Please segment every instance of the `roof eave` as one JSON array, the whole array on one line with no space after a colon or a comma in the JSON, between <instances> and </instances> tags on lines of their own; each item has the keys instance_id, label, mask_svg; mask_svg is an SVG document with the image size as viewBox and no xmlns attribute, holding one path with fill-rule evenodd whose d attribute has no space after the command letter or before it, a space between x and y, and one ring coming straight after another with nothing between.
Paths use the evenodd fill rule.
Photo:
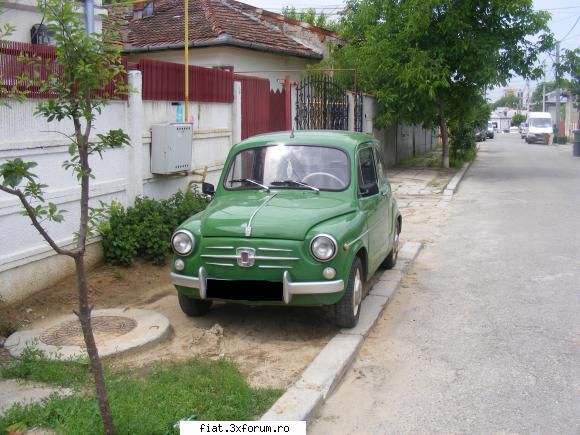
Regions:
<instances>
[{"instance_id":1,"label":"roof eave","mask_svg":"<svg viewBox=\"0 0 580 435\"><path fill-rule=\"evenodd\" d=\"M296 57L319 60L323 58L322 54L314 52L309 53L296 50L265 46L261 44L235 39L228 35L225 38L222 34L220 37L205 41L190 42L189 48L197 48L221 46L231 46L282 55L290 55ZM141 47L125 48L121 51L128 54L183 49L185 45L182 42L177 44L172 44L147 46Z\"/></svg>"}]
</instances>

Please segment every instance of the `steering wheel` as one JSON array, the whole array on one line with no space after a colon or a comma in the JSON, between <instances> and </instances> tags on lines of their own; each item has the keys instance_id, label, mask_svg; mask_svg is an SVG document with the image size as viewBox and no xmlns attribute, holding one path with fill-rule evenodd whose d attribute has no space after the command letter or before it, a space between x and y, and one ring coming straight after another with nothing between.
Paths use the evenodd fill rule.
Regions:
<instances>
[{"instance_id":1,"label":"steering wheel","mask_svg":"<svg viewBox=\"0 0 580 435\"><path fill-rule=\"evenodd\" d=\"M324 172L316 172L308 174L304 177L301 181L306 183L308 179L309 179L316 176L324 176L330 178L336 182L338 183L340 188L344 188L347 186L346 185L343 180L342 180L336 176L330 173Z\"/></svg>"}]
</instances>

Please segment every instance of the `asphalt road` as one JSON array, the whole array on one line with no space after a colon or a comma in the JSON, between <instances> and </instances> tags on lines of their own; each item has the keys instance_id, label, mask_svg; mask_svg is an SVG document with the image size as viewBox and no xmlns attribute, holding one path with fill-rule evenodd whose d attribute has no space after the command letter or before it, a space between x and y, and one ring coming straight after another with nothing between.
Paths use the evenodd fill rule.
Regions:
<instances>
[{"instance_id":1,"label":"asphalt road","mask_svg":"<svg viewBox=\"0 0 580 435\"><path fill-rule=\"evenodd\" d=\"M362 348L356 361L341 385L327 401L308 430L309 434L361 434L442 432L467 433L580 433L580 158L573 157L570 146L528 145L515 134L505 134L483 143L477 160L472 166L449 207L449 217L445 234L426 247Z\"/></svg>"}]
</instances>

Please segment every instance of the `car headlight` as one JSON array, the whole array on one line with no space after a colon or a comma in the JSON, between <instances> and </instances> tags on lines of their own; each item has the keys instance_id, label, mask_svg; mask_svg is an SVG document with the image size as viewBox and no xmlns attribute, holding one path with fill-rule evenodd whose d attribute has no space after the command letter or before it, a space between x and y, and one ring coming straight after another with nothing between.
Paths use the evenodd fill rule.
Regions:
<instances>
[{"instance_id":1,"label":"car headlight","mask_svg":"<svg viewBox=\"0 0 580 435\"><path fill-rule=\"evenodd\" d=\"M329 261L334 258L337 252L337 244L335 240L332 236L325 234L321 234L314 237L310 245L311 253L317 260L322 261Z\"/></svg>"},{"instance_id":2,"label":"car headlight","mask_svg":"<svg viewBox=\"0 0 580 435\"><path fill-rule=\"evenodd\" d=\"M189 231L185 230L178 230L173 234L172 239L172 246L174 250L177 254L185 256L191 253L195 245L195 240L193 236Z\"/></svg>"}]
</instances>

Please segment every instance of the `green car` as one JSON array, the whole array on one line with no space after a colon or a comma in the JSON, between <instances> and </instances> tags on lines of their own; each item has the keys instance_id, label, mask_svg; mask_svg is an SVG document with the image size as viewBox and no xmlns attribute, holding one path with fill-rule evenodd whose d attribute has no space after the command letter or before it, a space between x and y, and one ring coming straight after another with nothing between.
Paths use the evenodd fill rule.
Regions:
<instances>
[{"instance_id":1,"label":"green car","mask_svg":"<svg viewBox=\"0 0 580 435\"><path fill-rule=\"evenodd\" d=\"M177 290L181 308L188 316L202 316L208 312L213 300L255 305L334 306L336 324L341 327L352 328L358 323L365 279L372 276L379 267L391 268L396 264L402 219L388 181L377 140L366 134L342 131L298 131L266 134L250 138L234 146L229 153L218 186L204 183L201 191L214 197L207 209L191 217L178 227L172 237L174 256L171 278Z\"/></svg>"}]
</instances>

